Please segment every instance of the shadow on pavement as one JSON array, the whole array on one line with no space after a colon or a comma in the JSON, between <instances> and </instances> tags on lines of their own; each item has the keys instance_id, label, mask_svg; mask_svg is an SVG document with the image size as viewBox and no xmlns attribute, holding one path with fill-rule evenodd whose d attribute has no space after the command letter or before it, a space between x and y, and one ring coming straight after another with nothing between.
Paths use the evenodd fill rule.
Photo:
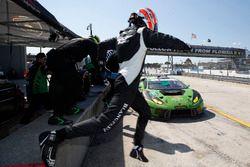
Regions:
<instances>
[{"instance_id":1,"label":"shadow on pavement","mask_svg":"<svg viewBox=\"0 0 250 167\"><path fill-rule=\"evenodd\" d=\"M85 167L104 167L108 166L117 167L125 167L124 152L123 140L122 129L123 121L120 121L118 125L108 133L100 134L96 135L91 139L91 143L86 156L84 160L83 165Z\"/></svg>"},{"instance_id":2,"label":"shadow on pavement","mask_svg":"<svg viewBox=\"0 0 250 167\"><path fill-rule=\"evenodd\" d=\"M184 144L180 143L171 143L164 140L160 138L150 134L146 132L145 131L145 136L144 140L146 141L144 147L145 148L154 150L167 154L175 154L176 151L183 153L189 152L194 150L190 148L190 147ZM124 127L123 128L130 131L135 132L135 128L132 128L128 125ZM133 138L133 135L129 134L130 133L123 132L123 136L124 135L128 137Z\"/></svg>"}]
</instances>

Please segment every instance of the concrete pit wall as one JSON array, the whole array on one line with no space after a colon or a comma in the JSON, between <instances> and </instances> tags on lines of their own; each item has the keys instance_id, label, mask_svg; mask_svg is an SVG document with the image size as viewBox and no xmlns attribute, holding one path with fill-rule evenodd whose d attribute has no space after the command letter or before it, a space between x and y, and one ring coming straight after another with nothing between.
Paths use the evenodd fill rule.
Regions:
<instances>
[{"instance_id":1,"label":"concrete pit wall","mask_svg":"<svg viewBox=\"0 0 250 167\"><path fill-rule=\"evenodd\" d=\"M81 167L84 159L89 147L90 143L90 139L91 137L87 136L89 137L80 137L68 140L66 140L62 143L59 146L57 151L56 166L57 167ZM103 101L103 99L107 93L109 91L110 87L106 87L103 92L99 94L97 98L95 99L91 105L87 107L85 112L82 114L77 122L85 120L103 111L104 106Z\"/></svg>"}]
</instances>

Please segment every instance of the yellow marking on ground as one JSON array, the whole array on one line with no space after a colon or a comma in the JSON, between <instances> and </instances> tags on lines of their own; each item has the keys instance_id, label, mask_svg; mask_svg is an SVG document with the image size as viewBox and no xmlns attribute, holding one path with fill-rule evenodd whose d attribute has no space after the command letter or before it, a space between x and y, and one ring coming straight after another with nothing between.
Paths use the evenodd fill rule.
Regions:
<instances>
[{"instance_id":1,"label":"yellow marking on ground","mask_svg":"<svg viewBox=\"0 0 250 167\"><path fill-rule=\"evenodd\" d=\"M206 106L206 108L215 112L227 118L229 118L229 119L241 124L242 125L246 126L246 127L250 128L250 123L248 123L237 118L233 116L227 114L211 106Z\"/></svg>"}]
</instances>

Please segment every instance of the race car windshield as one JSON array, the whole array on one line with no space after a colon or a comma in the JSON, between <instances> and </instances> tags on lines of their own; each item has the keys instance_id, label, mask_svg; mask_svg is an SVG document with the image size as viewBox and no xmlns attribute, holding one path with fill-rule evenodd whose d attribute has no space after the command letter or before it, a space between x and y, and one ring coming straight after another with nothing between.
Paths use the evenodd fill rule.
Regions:
<instances>
[{"instance_id":1,"label":"race car windshield","mask_svg":"<svg viewBox=\"0 0 250 167\"><path fill-rule=\"evenodd\" d=\"M183 83L181 81L173 80L165 80L163 81L149 81L148 83L148 87L149 89L162 90L169 90L184 89L188 87Z\"/></svg>"}]
</instances>

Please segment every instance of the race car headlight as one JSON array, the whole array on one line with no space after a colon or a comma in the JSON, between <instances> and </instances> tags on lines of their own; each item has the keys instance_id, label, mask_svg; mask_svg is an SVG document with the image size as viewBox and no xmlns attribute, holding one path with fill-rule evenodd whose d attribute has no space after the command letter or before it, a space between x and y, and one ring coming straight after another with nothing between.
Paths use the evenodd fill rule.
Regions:
<instances>
[{"instance_id":1,"label":"race car headlight","mask_svg":"<svg viewBox=\"0 0 250 167\"><path fill-rule=\"evenodd\" d=\"M197 103L199 101L199 97L197 96L193 99L193 103Z\"/></svg>"},{"instance_id":2,"label":"race car headlight","mask_svg":"<svg viewBox=\"0 0 250 167\"><path fill-rule=\"evenodd\" d=\"M154 103L161 105L164 103L159 99L155 97L153 97L152 100Z\"/></svg>"},{"instance_id":3,"label":"race car headlight","mask_svg":"<svg viewBox=\"0 0 250 167\"><path fill-rule=\"evenodd\" d=\"M198 103L201 98L200 94L198 94L200 93L195 90L193 90L193 100L192 100L194 104Z\"/></svg>"},{"instance_id":4,"label":"race car headlight","mask_svg":"<svg viewBox=\"0 0 250 167\"><path fill-rule=\"evenodd\" d=\"M149 93L151 92L148 91L144 91L143 94L144 98L148 100L152 101L157 104L160 105L162 105L164 102L157 97Z\"/></svg>"}]
</instances>

